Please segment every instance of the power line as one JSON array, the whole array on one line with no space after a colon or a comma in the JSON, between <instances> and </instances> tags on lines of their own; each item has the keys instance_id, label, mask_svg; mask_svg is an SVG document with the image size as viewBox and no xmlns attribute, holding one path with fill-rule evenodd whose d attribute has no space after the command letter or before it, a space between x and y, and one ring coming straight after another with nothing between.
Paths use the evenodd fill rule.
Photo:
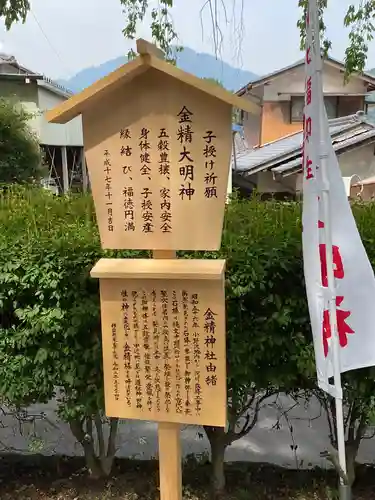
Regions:
<instances>
[{"instance_id":1,"label":"power line","mask_svg":"<svg viewBox=\"0 0 375 500\"><path fill-rule=\"evenodd\" d=\"M30 13L31 13L41 32L52 50L58 58L60 62L65 69L68 73L73 74L73 73L65 63L62 58L60 54L54 46L47 35L33 10L31 9L30 8Z\"/></svg>"}]
</instances>

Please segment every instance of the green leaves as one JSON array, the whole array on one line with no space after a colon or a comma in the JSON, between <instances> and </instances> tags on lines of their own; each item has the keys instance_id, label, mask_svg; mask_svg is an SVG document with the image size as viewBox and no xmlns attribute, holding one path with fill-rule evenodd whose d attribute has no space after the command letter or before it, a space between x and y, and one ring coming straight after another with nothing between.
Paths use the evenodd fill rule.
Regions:
<instances>
[{"instance_id":1,"label":"green leaves","mask_svg":"<svg viewBox=\"0 0 375 500\"><path fill-rule=\"evenodd\" d=\"M0 0L0 17L4 18L5 24L7 29L9 30L13 23L18 21L25 22L28 12L30 8L30 4L29 0Z\"/></svg>"},{"instance_id":2,"label":"green leaves","mask_svg":"<svg viewBox=\"0 0 375 500\"><path fill-rule=\"evenodd\" d=\"M28 123L32 115L26 112L20 103L1 98L0 101L0 184L7 183L18 183L34 181L39 179L45 174L45 170L42 166L42 157L37 137L32 133ZM0 14L1 12L1 2L0 4Z\"/></svg>"},{"instance_id":3,"label":"green leaves","mask_svg":"<svg viewBox=\"0 0 375 500\"><path fill-rule=\"evenodd\" d=\"M90 196L52 197L43 190L12 187L0 196L0 395L12 403L24 405L38 401L43 402L53 397L56 386L62 389L59 399L59 411L64 419L87 417L101 412L104 408L99 296L98 282L90 278L89 272L95 262L103 255L128 257L145 256L145 252L102 252ZM250 396L273 392L316 388L315 364L304 284L301 239L301 207L299 203L263 202L255 197L249 200L238 200L235 195L226 209L221 252L181 252L182 257L223 258L227 260L226 285L228 390L230 418L235 421L241 418ZM345 374L343 380L348 405L354 404L360 415L372 422L374 413L375 368ZM352 208L370 260L375 263L375 204L355 203Z\"/></svg>"}]
</instances>

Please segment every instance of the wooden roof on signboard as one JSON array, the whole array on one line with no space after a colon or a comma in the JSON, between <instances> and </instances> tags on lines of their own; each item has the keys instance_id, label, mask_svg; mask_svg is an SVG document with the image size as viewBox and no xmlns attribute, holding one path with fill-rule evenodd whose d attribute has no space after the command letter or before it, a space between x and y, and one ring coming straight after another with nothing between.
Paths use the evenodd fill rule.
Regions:
<instances>
[{"instance_id":1,"label":"wooden roof on signboard","mask_svg":"<svg viewBox=\"0 0 375 500\"><path fill-rule=\"evenodd\" d=\"M216 84L205 80L186 72L163 60L163 52L144 40L141 39L137 41L137 48L140 55L132 61L125 64L105 77L99 80L81 92L73 96L58 106L50 110L46 114L46 119L50 122L64 124L83 112L106 94L115 90L120 86L130 81L139 75L150 69L154 69L183 82L232 106L254 114L260 114L260 107L257 105L228 91Z\"/></svg>"},{"instance_id":2,"label":"wooden roof on signboard","mask_svg":"<svg viewBox=\"0 0 375 500\"><path fill-rule=\"evenodd\" d=\"M118 278L119 279L159 279L166 280L170 279L189 280L219 280L223 278L225 269L225 260L217 259L113 259L101 258L90 272L91 276L95 278L108 279Z\"/></svg>"}]
</instances>

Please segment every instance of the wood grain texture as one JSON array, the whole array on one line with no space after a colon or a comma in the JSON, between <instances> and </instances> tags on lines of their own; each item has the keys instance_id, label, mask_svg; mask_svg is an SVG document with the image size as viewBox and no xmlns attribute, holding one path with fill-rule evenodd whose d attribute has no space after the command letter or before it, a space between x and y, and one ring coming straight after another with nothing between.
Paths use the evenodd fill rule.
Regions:
<instances>
[{"instance_id":1,"label":"wood grain texture","mask_svg":"<svg viewBox=\"0 0 375 500\"><path fill-rule=\"evenodd\" d=\"M203 93L176 79L167 78L157 70L150 70L127 85L101 100L94 110L87 111L83 117L85 136L84 141L87 164L94 201L102 246L109 249L216 250L220 249L232 145L231 118L231 106Z\"/></svg>"},{"instance_id":2,"label":"wood grain texture","mask_svg":"<svg viewBox=\"0 0 375 500\"><path fill-rule=\"evenodd\" d=\"M172 251L153 251L154 260L150 259L117 259L101 258L91 271L91 276L95 278L106 279L116 278L121 279L134 279L175 280L222 280L224 276L225 266L225 260L217 259L208 260L200 259L174 259L176 253Z\"/></svg>"}]
</instances>

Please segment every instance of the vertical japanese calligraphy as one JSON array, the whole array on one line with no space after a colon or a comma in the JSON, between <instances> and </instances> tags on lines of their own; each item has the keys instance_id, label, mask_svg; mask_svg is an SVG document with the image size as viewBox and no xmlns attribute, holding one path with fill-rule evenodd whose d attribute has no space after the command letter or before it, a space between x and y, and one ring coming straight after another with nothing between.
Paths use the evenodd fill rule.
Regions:
<instances>
[{"instance_id":1,"label":"vertical japanese calligraphy","mask_svg":"<svg viewBox=\"0 0 375 500\"><path fill-rule=\"evenodd\" d=\"M153 72L152 81L143 74L125 85L130 87L125 100L119 89L112 95L117 97L106 104L100 100L94 105L98 113L95 119L86 114L85 125L85 152L102 245L104 249L205 250L217 250L220 245L232 152L231 105L216 97L215 88L212 96L205 96L200 90L187 87L183 90L179 81L172 79L165 86L161 81L161 74ZM103 167L103 150L107 150L111 153L110 194L112 224L108 224ZM194 223L194 231L187 230L189 222Z\"/></svg>"},{"instance_id":2,"label":"vertical japanese calligraphy","mask_svg":"<svg viewBox=\"0 0 375 500\"><path fill-rule=\"evenodd\" d=\"M191 296L192 316L193 355L194 371L194 405L196 416L200 416L202 405L201 370L201 357L200 334L200 330L199 315L200 311L199 306L199 298L197 293L193 293Z\"/></svg>"},{"instance_id":3,"label":"vertical japanese calligraphy","mask_svg":"<svg viewBox=\"0 0 375 500\"><path fill-rule=\"evenodd\" d=\"M171 352L170 347L169 324L169 298L167 290L161 290L160 295L162 314L162 326L163 348L164 377L164 403L166 412L169 413L172 402L172 398L171 389L172 385L171 380L172 375L171 368Z\"/></svg>"},{"instance_id":4,"label":"vertical japanese calligraphy","mask_svg":"<svg viewBox=\"0 0 375 500\"><path fill-rule=\"evenodd\" d=\"M112 181L111 172L112 170L111 155L108 149L105 149L104 154L104 162L105 184L105 192L106 202L105 202L107 209L107 227L108 231L112 232L114 231L113 218L113 209L112 207L113 203L112 199L113 195L112 192Z\"/></svg>"},{"instance_id":5,"label":"vertical japanese calligraphy","mask_svg":"<svg viewBox=\"0 0 375 500\"><path fill-rule=\"evenodd\" d=\"M121 129L120 134L121 145L120 154L123 160L122 170L124 175L128 180L132 181L132 169L133 169L131 157L132 157L132 149L127 142L131 137L129 128Z\"/></svg>"},{"instance_id":6,"label":"vertical japanese calligraphy","mask_svg":"<svg viewBox=\"0 0 375 500\"><path fill-rule=\"evenodd\" d=\"M150 130L146 128L142 128L140 134L139 139L140 157L139 155L141 167L140 170L141 175L151 181L151 165L150 167L151 161L150 153L151 145L149 139Z\"/></svg>"},{"instance_id":7,"label":"vertical japanese calligraphy","mask_svg":"<svg viewBox=\"0 0 375 500\"><path fill-rule=\"evenodd\" d=\"M131 294L132 299L133 325L132 323L134 334L134 343L133 347L134 351L135 369L135 383L136 405L136 409L143 410L143 395L141 379L141 359L140 336L140 326L139 322L138 301L138 292L133 290Z\"/></svg>"},{"instance_id":8,"label":"vertical japanese calligraphy","mask_svg":"<svg viewBox=\"0 0 375 500\"><path fill-rule=\"evenodd\" d=\"M151 131L147 128L143 127L140 132L139 139L139 147L140 153L139 157L141 166L140 171L141 178L147 181L151 181L152 177L151 162L151 157L150 153L151 145L149 136ZM152 191L149 186L145 186L140 194L142 199L141 210L141 216L143 220L142 229L143 233L154 233L154 220L152 196Z\"/></svg>"},{"instance_id":9,"label":"vertical japanese calligraphy","mask_svg":"<svg viewBox=\"0 0 375 500\"><path fill-rule=\"evenodd\" d=\"M108 280L101 288L103 339L103 348L105 380L106 411L109 416L115 415L121 418L138 418L147 420L215 425L224 421L226 382L225 370L224 305L224 287L216 289L202 281L189 283L155 280L138 284L136 280ZM109 344L105 340L107 330L112 339ZM115 282L116 291L111 287L109 281ZM222 408L217 407L219 400Z\"/></svg>"},{"instance_id":10,"label":"vertical japanese calligraphy","mask_svg":"<svg viewBox=\"0 0 375 500\"><path fill-rule=\"evenodd\" d=\"M189 333L189 296L187 291L183 289L182 293L183 315L184 322L183 323L183 332L184 354L185 369L184 374L185 402L185 415L191 415L191 405L192 407L191 398L192 389L191 385L192 381L191 372L191 355L190 357L191 351L190 347L191 341Z\"/></svg>"},{"instance_id":11,"label":"vertical japanese calligraphy","mask_svg":"<svg viewBox=\"0 0 375 500\"><path fill-rule=\"evenodd\" d=\"M129 342L130 323L129 322L129 309L130 307L128 299L128 293L125 289L121 291L122 303L121 308L123 315L123 323L125 343L123 353L123 358L125 374L125 378L124 382L125 388L125 394L126 402L129 408L131 405L132 398L131 379L130 374L132 366L132 359L131 348Z\"/></svg>"},{"instance_id":12,"label":"vertical japanese calligraphy","mask_svg":"<svg viewBox=\"0 0 375 500\"><path fill-rule=\"evenodd\" d=\"M163 183L170 180L170 159L169 155L170 149L170 137L165 128L161 128L158 135L159 170L159 172ZM172 222L171 199L170 188L168 187L169 183L167 183L159 189L160 195L160 228L163 234L172 232Z\"/></svg>"},{"instance_id":13,"label":"vertical japanese calligraphy","mask_svg":"<svg viewBox=\"0 0 375 500\"><path fill-rule=\"evenodd\" d=\"M193 113L186 108L184 105L177 115L179 127L176 133L177 139L181 145L180 152L180 157L178 161L179 167L179 172L181 179L181 186L179 192L181 200L191 200L195 193L195 189L193 186L195 171L194 173L195 166L189 144L191 144L193 139L192 120Z\"/></svg>"},{"instance_id":14,"label":"vertical japanese calligraphy","mask_svg":"<svg viewBox=\"0 0 375 500\"><path fill-rule=\"evenodd\" d=\"M314 113L316 110L316 101L320 97L313 92L318 88L313 83L314 73L313 69L314 67L316 56L312 48L308 44L306 52L306 63L307 73L305 83L305 106L304 129L303 154L303 170L305 181L313 182L317 184L315 188L318 206L318 211L322 211L320 191L319 193L320 178L318 178L320 164L315 164L311 157L314 153L314 145L310 141L314 132L316 135L320 126L318 122L318 117ZM337 330L338 334L340 347L345 347L348 343L348 336L356 333L347 322L351 315L351 310L345 310L343 303L345 298L343 294L336 297ZM317 220L319 247L319 253L321 272L321 286L328 289L327 248L325 241L325 220ZM332 336L330 320L330 313L328 307L325 307L323 311L322 324L322 340L324 357L327 358L329 351L329 340ZM345 277L345 271L340 248L338 245L332 245L332 257L334 268L334 278L342 281ZM310 37L306 43L313 43ZM322 145L318 138L318 146Z\"/></svg>"},{"instance_id":15,"label":"vertical japanese calligraphy","mask_svg":"<svg viewBox=\"0 0 375 500\"><path fill-rule=\"evenodd\" d=\"M345 347L348 343L348 335L356 333L346 321L351 315L351 312L343 308L342 304L344 300L344 296L336 296L336 303L337 329L340 347ZM330 314L328 309L323 310L322 335L324 356L328 357L329 347L328 342L332 335L330 321ZM332 249L332 254L334 269L334 278L340 280L344 279L345 275L344 267L339 246L333 244ZM328 275L327 262L326 245L322 242L319 246L319 252L321 268L321 281L322 287L327 288L328 286ZM318 221L318 229L324 229L325 226L323 221Z\"/></svg>"},{"instance_id":16,"label":"vertical japanese calligraphy","mask_svg":"<svg viewBox=\"0 0 375 500\"><path fill-rule=\"evenodd\" d=\"M152 379L151 356L150 342L149 319L149 311L148 300L146 292L142 290L142 297L141 301L142 307L142 332L143 344L144 366L144 375L146 383L147 407L150 412L152 410L153 400L153 386Z\"/></svg>"},{"instance_id":17,"label":"vertical japanese calligraphy","mask_svg":"<svg viewBox=\"0 0 375 500\"><path fill-rule=\"evenodd\" d=\"M205 340L205 346L207 350L205 357L207 361L206 368L206 377L205 381L208 386L215 386L217 383L216 364L217 358L215 350L216 338L216 320L215 318L216 314L209 307L203 315L204 319L204 331L206 335Z\"/></svg>"},{"instance_id":18,"label":"vertical japanese calligraphy","mask_svg":"<svg viewBox=\"0 0 375 500\"><path fill-rule=\"evenodd\" d=\"M311 71L308 71L305 80L305 104L303 122L304 126L303 131L302 160L302 165L304 176L306 180L314 179L315 175L314 174L316 167L313 163L313 161L310 157L311 155L306 151L312 135L313 119L311 111L312 109L314 96L313 93L312 77ZM307 67L312 66L311 48L308 44L312 41L307 39L306 58L306 63ZM318 123L314 123L314 126L318 126ZM306 22L309 22L308 18Z\"/></svg>"},{"instance_id":19,"label":"vertical japanese calligraphy","mask_svg":"<svg viewBox=\"0 0 375 500\"><path fill-rule=\"evenodd\" d=\"M204 180L205 186L204 193L205 197L209 199L213 198L217 198L217 181L218 177L215 170L216 162L216 158L217 152L215 138L216 140L216 135L214 135L212 130L207 130L205 135L203 138L206 144L204 148L203 153L205 160L205 168L206 170Z\"/></svg>"},{"instance_id":20,"label":"vertical japanese calligraphy","mask_svg":"<svg viewBox=\"0 0 375 500\"><path fill-rule=\"evenodd\" d=\"M172 325L173 339L173 352L175 363L175 381L176 387L175 408L176 414L183 414L183 402L181 390L181 383L182 379L181 370L181 328L179 314L179 304L176 290L173 290L172 295L172 313L173 321Z\"/></svg>"},{"instance_id":21,"label":"vertical japanese calligraphy","mask_svg":"<svg viewBox=\"0 0 375 500\"><path fill-rule=\"evenodd\" d=\"M149 189L151 188L145 187L141 193L142 204L141 204L143 224L142 231L145 233L153 233L154 229L154 225L153 222L154 218L153 213L153 206L151 197L153 192Z\"/></svg>"},{"instance_id":22,"label":"vertical japanese calligraphy","mask_svg":"<svg viewBox=\"0 0 375 500\"><path fill-rule=\"evenodd\" d=\"M168 180L170 180L170 174L171 176L170 167L170 159L169 155L170 149L170 137L167 132L165 128L161 128L158 135L158 147L157 145L159 156L159 174L163 176Z\"/></svg>"},{"instance_id":23,"label":"vertical japanese calligraphy","mask_svg":"<svg viewBox=\"0 0 375 500\"><path fill-rule=\"evenodd\" d=\"M156 411L159 413L161 410L161 395L162 391L161 382L161 374L160 361L162 357L160 349L160 329L158 317L157 302L157 293L154 288L151 293L152 309L152 315L153 337L153 353L155 364L155 374L154 378L155 396L155 401Z\"/></svg>"},{"instance_id":24,"label":"vertical japanese calligraphy","mask_svg":"<svg viewBox=\"0 0 375 500\"><path fill-rule=\"evenodd\" d=\"M117 327L116 323L111 323L112 343L112 367L113 385L114 397L116 401L119 401L120 388L119 387L119 375L118 352L118 344L117 331Z\"/></svg>"},{"instance_id":25,"label":"vertical japanese calligraphy","mask_svg":"<svg viewBox=\"0 0 375 500\"><path fill-rule=\"evenodd\" d=\"M124 188L122 193L123 195L124 217L124 231L135 231L136 226L135 225L135 213L134 208L135 210L134 197L134 189L130 186Z\"/></svg>"}]
</instances>

